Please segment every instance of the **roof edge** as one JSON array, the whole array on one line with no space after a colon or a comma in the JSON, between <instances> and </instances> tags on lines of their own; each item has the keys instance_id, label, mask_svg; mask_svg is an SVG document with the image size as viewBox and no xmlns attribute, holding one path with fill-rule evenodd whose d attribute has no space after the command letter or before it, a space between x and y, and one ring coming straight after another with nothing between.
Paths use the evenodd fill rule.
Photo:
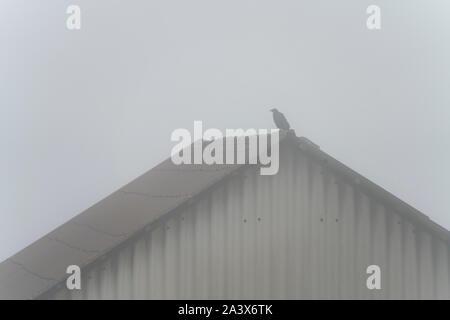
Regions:
<instances>
[{"instance_id":1,"label":"roof edge","mask_svg":"<svg viewBox=\"0 0 450 320\"><path fill-rule=\"evenodd\" d=\"M301 150L321 163L324 167L329 167L352 184L356 185L380 200L381 202L386 203L395 208L396 212L407 217L416 223L435 233L443 240L450 243L450 231L440 225L432 220L426 215L380 186L361 175L320 149L320 147L312 142L308 138L302 137L293 137L291 135L290 140L296 144Z\"/></svg>"}]
</instances>

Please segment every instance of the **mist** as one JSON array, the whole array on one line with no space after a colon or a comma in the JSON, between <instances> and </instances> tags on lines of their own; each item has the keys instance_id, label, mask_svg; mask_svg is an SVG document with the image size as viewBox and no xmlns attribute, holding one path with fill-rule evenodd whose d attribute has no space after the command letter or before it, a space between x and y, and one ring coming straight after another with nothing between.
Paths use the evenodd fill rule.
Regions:
<instances>
[{"instance_id":1,"label":"mist","mask_svg":"<svg viewBox=\"0 0 450 320\"><path fill-rule=\"evenodd\" d=\"M276 107L285 114L298 136L305 136L326 152L419 210L446 228L450 228L450 205L447 198L450 188L450 92L447 87L450 79L450 46L446 40L450 37L449 4L443 1L377 1L382 13L382 30L371 31L366 28L366 9L372 1L236 1L119 1L109 0L49 1L3 0L0 5L0 214L0 262L169 157L172 148L171 133L178 128L191 128L197 119L212 128L274 128L269 108ZM71 31L66 28L66 8L75 2L81 7L82 25L81 30Z\"/></svg>"}]
</instances>

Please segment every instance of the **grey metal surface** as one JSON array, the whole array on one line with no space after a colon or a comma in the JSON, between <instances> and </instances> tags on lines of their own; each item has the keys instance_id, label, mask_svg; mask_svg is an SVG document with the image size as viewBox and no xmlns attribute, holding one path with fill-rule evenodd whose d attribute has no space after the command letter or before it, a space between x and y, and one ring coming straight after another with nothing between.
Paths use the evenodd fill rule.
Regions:
<instances>
[{"instance_id":1,"label":"grey metal surface","mask_svg":"<svg viewBox=\"0 0 450 320\"><path fill-rule=\"evenodd\" d=\"M289 137L283 145L279 175L261 177L256 167L226 166L175 166L169 159L6 261L0 264L0 298L26 299L31 298L251 298L449 298L449 261L448 246L449 232L431 221L427 217L327 155L307 139ZM63 286L66 266L75 263L83 268L83 290L69 292ZM368 291L365 286L367 264L378 264L382 269L382 291Z\"/></svg>"},{"instance_id":2,"label":"grey metal surface","mask_svg":"<svg viewBox=\"0 0 450 320\"><path fill-rule=\"evenodd\" d=\"M450 299L449 247L446 239L448 232L436 227L431 221L402 202L351 171L342 173L332 158L328 158L304 138L282 148L279 175L261 177L253 167L243 170L203 193L188 205L181 207L152 224L151 228L109 253L104 260L95 262L83 271L83 290L69 291L62 287L50 291L41 297L51 299L158 299L163 298L186 299L292 299L332 299L390 299L394 298L427 299ZM381 290L368 290L366 286L366 267L372 264L381 266ZM304 145L297 148L298 141Z\"/></svg>"},{"instance_id":3,"label":"grey metal surface","mask_svg":"<svg viewBox=\"0 0 450 320\"><path fill-rule=\"evenodd\" d=\"M187 165L175 166L169 158L159 165L58 228L0 264L0 299L30 299L38 296L62 280L66 275L66 266L74 264L83 267L124 241L141 229L164 214L170 211L241 166L239 165Z\"/></svg>"}]
</instances>

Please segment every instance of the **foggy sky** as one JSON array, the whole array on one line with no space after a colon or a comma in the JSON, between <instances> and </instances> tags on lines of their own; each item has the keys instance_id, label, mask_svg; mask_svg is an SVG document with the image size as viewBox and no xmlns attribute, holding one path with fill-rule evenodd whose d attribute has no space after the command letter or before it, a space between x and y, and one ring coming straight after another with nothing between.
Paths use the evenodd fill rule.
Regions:
<instances>
[{"instance_id":1,"label":"foggy sky","mask_svg":"<svg viewBox=\"0 0 450 320\"><path fill-rule=\"evenodd\" d=\"M276 107L284 113L299 136L305 136L320 145L321 149L413 206L444 226L450 229L450 206L448 198L450 187L450 91L448 87L450 76L450 25L448 1L383 1L215 0L119 1L107 0L38 1L0 0L0 262L148 170L169 156L174 143L170 141L170 133L177 128L193 129L193 120L202 120L206 128L273 128L270 107ZM82 11L82 27L80 31L67 31L65 10L69 4L79 4ZM365 10L370 3L381 6L382 30L367 31Z\"/></svg>"}]
</instances>

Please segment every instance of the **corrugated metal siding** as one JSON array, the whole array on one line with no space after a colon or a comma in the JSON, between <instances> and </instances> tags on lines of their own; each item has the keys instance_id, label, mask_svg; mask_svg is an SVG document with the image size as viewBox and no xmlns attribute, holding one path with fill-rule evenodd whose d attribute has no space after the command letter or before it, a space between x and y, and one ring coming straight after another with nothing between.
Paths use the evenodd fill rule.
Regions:
<instances>
[{"instance_id":1,"label":"corrugated metal siding","mask_svg":"<svg viewBox=\"0 0 450 320\"><path fill-rule=\"evenodd\" d=\"M189 205L155 222L150 230L113 252L102 261L97 262L83 270L83 290L70 292L63 287L48 293L41 298L70 299L323 299L399 299L404 298L437 299L450 299L449 245L390 208L361 192L358 187L339 177L302 153L298 148L282 148L279 173L274 176L262 176L253 168L248 168L201 195ZM381 290L368 290L366 286L366 267L372 264L381 266Z\"/></svg>"}]
</instances>

